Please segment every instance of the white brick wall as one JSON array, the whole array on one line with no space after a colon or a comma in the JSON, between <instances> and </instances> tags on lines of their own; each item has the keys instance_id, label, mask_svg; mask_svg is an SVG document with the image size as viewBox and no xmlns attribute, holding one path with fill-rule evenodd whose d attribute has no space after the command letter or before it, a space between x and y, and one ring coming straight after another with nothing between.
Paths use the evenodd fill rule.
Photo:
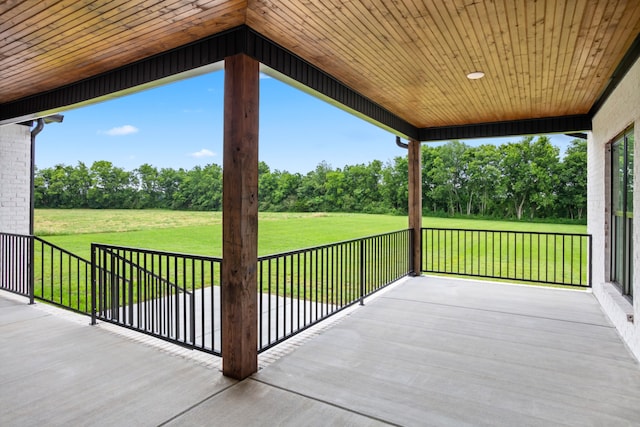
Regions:
<instances>
[{"instance_id":1,"label":"white brick wall","mask_svg":"<svg viewBox=\"0 0 640 427\"><path fill-rule=\"evenodd\" d=\"M21 234L29 234L30 161L30 127L16 124L14 125L0 126L0 231Z\"/></svg>"},{"instance_id":2,"label":"white brick wall","mask_svg":"<svg viewBox=\"0 0 640 427\"><path fill-rule=\"evenodd\" d=\"M640 175L640 91L640 59L633 66L616 89L593 119L593 130L588 139L588 232L593 235L593 291L605 311L636 358L640 359L640 190L638 186ZM608 230L610 213L607 206L610 179L606 151L607 144L630 125L634 125L634 151L635 155L634 170L636 185L633 198L634 213L633 228L633 240L634 252L633 256L634 272L633 284L634 294L633 305L620 295L620 291L607 281L609 268L609 239ZM627 314L634 314L635 322L631 323L627 319Z\"/></svg>"}]
</instances>

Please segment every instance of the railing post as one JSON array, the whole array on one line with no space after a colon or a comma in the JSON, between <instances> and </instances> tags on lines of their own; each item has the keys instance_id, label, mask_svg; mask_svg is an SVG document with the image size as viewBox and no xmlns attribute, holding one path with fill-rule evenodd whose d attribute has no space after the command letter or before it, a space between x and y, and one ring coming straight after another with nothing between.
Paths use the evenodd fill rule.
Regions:
<instances>
[{"instance_id":1,"label":"railing post","mask_svg":"<svg viewBox=\"0 0 640 427\"><path fill-rule=\"evenodd\" d=\"M592 287L592 252L593 254L592 247L592 236L590 233L588 236L589 245L588 262L588 284L587 282L588 287Z\"/></svg>"},{"instance_id":2,"label":"railing post","mask_svg":"<svg viewBox=\"0 0 640 427\"><path fill-rule=\"evenodd\" d=\"M29 304L34 304L35 296L35 237L31 234L29 237L29 250L28 273L28 284Z\"/></svg>"},{"instance_id":3,"label":"railing post","mask_svg":"<svg viewBox=\"0 0 640 427\"><path fill-rule=\"evenodd\" d=\"M366 247L365 243L365 239L361 239L360 242L360 306L364 305L365 285L366 276L365 265L365 247Z\"/></svg>"},{"instance_id":4,"label":"railing post","mask_svg":"<svg viewBox=\"0 0 640 427\"><path fill-rule=\"evenodd\" d=\"M110 316L111 320L119 321L119 283L115 280L117 279L116 270L116 260L113 255L113 251L109 251L110 267L110 277L109 281L110 291L110 306L111 312Z\"/></svg>"},{"instance_id":5,"label":"railing post","mask_svg":"<svg viewBox=\"0 0 640 427\"><path fill-rule=\"evenodd\" d=\"M96 262L96 249L95 244L92 243L91 246L91 325L96 325L96 298L97 300L96 282L97 269Z\"/></svg>"},{"instance_id":6,"label":"railing post","mask_svg":"<svg viewBox=\"0 0 640 427\"><path fill-rule=\"evenodd\" d=\"M408 230L409 242L408 248L409 266L409 273L413 273L415 270L414 266L415 260L413 256L414 240L415 239L414 230L410 229Z\"/></svg>"},{"instance_id":7,"label":"railing post","mask_svg":"<svg viewBox=\"0 0 640 427\"><path fill-rule=\"evenodd\" d=\"M196 346L196 323L195 294L195 290L194 293L190 295L190 311L191 309L190 318L190 325L191 345ZM204 316L204 312L200 315ZM204 298L204 294L203 295Z\"/></svg>"}]
</instances>

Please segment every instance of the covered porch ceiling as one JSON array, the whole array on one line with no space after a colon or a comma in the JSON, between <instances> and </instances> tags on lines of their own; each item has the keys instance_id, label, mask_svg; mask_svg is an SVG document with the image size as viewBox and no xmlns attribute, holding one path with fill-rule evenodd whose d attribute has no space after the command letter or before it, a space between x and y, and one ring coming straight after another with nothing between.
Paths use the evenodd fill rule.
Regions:
<instances>
[{"instance_id":1,"label":"covered porch ceiling","mask_svg":"<svg viewBox=\"0 0 640 427\"><path fill-rule=\"evenodd\" d=\"M32 118L162 79L201 69L237 52L253 56L275 72L400 135L418 140L431 140L534 133L590 130L592 116L640 52L640 3L636 0L394 0L351 1L251 0L123 0L99 1L53 0L9 0L0 4L0 125ZM467 74L478 70L486 74L481 80L467 80Z\"/></svg>"}]
</instances>

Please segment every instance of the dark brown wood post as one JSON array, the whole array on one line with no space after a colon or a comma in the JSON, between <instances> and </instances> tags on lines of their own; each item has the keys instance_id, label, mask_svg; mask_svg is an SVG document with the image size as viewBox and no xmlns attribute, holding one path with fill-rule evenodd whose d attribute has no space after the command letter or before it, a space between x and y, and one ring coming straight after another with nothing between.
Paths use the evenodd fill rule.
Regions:
<instances>
[{"instance_id":1,"label":"dark brown wood post","mask_svg":"<svg viewBox=\"0 0 640 427\"><path fill-rule=\"evenodd\" d=\"M221 296L223 375L241 380L257 371L257 293L258 173L259 83L259 62L243 54L225 58L223 180L223 250Z\"/></svg>"},{"instance_id":2,"label":"dark brown wood post","mask_svg":"<svg viewBox=\"0 0 640 427\"><path fill-rule=\"evenodd\" d=\"M412 275L421 275L421 245L422 209L422 187L421 164L421 145L419 141L414 140L410 140L408 150L408 205L409 228L413 233L413 244L411 250L412 262L413 270Z\"/></svg>"}]
</instances>

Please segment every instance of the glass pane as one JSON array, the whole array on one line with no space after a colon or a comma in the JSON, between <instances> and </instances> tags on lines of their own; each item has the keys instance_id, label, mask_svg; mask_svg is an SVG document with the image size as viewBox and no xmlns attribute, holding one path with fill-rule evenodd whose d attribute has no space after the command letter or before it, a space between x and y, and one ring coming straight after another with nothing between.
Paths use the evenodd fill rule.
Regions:
<instances>
[{"instance_id":1,"label":"glass pane","mask_svg":"<svg viewBox=\"0 0 640 427\"><path fill-rule=\"evenodd\" d=\"M624 183L624 146L621 141L617 141L612 145L611 154L612 164L611 169L612 173L611 174L612 179L611 183L612 207L612 214L617 216L622 214L623 195L622 190Z\"/></svg>"},{"instance_id":2,"label":"glass pane","mask_svg":"<svg viewBox=\"0 0 640 427\"><path fill-rule=\"evenodd\" d=\"M633 212L633 198L634 176L633 172L634 162L634 145L633 130L625 135L626 140L627 154L627 165L626 169L627 173L627 211L629 214ZM633 215L628 215L631 217Z\"/></svg>"},{"instance_id":3,"label":"glass pane","mask_svg":"<svg viewBox=\"0 0 640 427\"><path fill-rule=\"evenodd\" d=\"M613 274L612 280L620 285L624 284L625 269L624 268L624 258L625 241L623 237L624 235L624 221L622 217L618 216L614 216L614 227L613 240L614 238Z\"/></svg>"},{"instance_id":4,"label":"glass pane","mask_svg":"<svg viewBox=\"0 0 640 427\"><path fill-rule=\"evenodd\" d=\"M625 261L627 268L625 280L625 293L629 295L633 295L633 277L634 273L633 252L633 211L634 167L634 131L633 128L625 135L626 140L627 152L627 218L626 237L627 243Z\"/></svg>"},{"instance_id":5,"label":"glass pane","mask_svg":"<svg viewBox=\"0 0 640 427\"><path fill-rule=\"evenodd\" d=\"M634 273L633 262L633 246L632 242L633 230L633 219L629 218L627 221L627 230L626 228L628 242L627 240L627 247L626 262L628 266L627 276L625 282L625 294L633 295L633 277Z\"/></svg>"},{"instance_id":6,"label":"glass pane","mask_svg":"<svg viewBox=\"0 0 640 427\"><path fill-rule=\"evenodd\" d=\"M634 151L633 129L626 133L618 140L612 143L611 148L611 211L612 215L611 228L612 247L611 254L611 280L620 285L622 293L626 295L633 295L632 280L634 274L632 261L633 253L633 246L632 242L633 228Z\"/></svg>"}]
</instances>

